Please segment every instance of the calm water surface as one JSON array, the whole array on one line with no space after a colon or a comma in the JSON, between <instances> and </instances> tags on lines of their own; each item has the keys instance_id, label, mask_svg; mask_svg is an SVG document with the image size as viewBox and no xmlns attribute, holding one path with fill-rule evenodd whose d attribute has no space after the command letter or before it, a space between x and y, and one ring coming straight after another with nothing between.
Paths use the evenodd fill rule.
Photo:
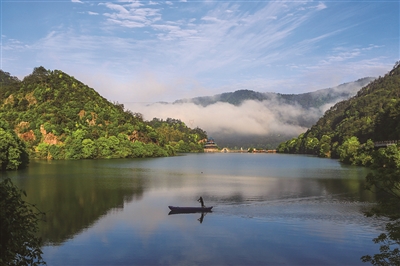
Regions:
<instances>
[{"instance_id":1,"label":"calm water surface","mask_svg":"<svg viewBox=\"0 0 400 266\"><path fill-rule=\"evenodd\" d=\"M378 248L372 241L382 230L383 224L376 220L364 217L363 211L374 203L374 195L364 190L365 168L344 166L334 160L302 156L275 154L192 154L168 158L121 160L43 161L33 161L27 170L7 173L21 187L26 190L29 202L34 203L47 214L46 222L40 224L41 235L45 241L44 258L48 265L364 265L359 258L364 255L378 253ZM168 205L183 206L200 206L196 199L203 196L206 205L214 206L214 212L203 215L199 213L169 215Z\"/></svg>"}]
</instances>

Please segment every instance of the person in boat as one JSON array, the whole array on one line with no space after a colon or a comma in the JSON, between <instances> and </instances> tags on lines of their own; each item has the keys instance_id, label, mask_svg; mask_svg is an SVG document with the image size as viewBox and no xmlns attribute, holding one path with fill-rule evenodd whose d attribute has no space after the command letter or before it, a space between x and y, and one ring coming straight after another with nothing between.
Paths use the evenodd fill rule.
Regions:
<instances>
[{"instance_id":1,"label":"person in boat","mask_svg":"<svg viewBox=\"0 0 400 266\"><path fill-rule=\"evenodd\" d=\"M201 203L201 207L205 208L203 207L205 207L204 202L202 197L200 195L200 197L197 201Z\"/></svg>"}]
</instances>

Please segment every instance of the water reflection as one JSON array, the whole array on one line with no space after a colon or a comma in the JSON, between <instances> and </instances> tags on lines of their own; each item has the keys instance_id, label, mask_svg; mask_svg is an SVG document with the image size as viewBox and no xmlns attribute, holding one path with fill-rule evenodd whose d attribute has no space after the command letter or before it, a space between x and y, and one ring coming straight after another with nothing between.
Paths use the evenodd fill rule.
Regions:
<instances>
[{"instance_id":1,"label":"water reflection","mask_svg":"<svg viewBox=\"0 0 400 266\"><path fill-rule=\"evenodd\" d=\"M199 221L201 223L203 223L204 218L207 214L211 212L211 211L209 212L200 212L201 216L196 220ZM167 214L170 215L183 214L187 214L190 212L181 212L171 211ZM200 213L198 212L191 212L194 213Z\"/></svg>"},{"instance_id":2,"label":"water reflection","mask_svg":"<svg viewBox=\"0 0 400 266\"><path fill-rule=\"evenodd\" d=\"M203 223L203 220L205 216L207 213L203 213L205 212L201 213L200 219L199 217L198 220L200 223Z\"/></svg>"},{"instance_id":3,"label":"water reflection","mask_svg":"<svg viewBox=\"0 0 400 266\"><path fill-rule=\"evenodd\" d=\"M95 221L107 214L110 210L119 211L123 210L125 203L134 200L140 200L143 196L145 183L146 181L139 171L132 171L129 175L133 178L127 178L123 176L118 172L100 168L91 161L78 161L70 162L64 161L48 162L41 161L31 163L31 166L25 171L20 173L20 177L16 179L18 185L27 191L28 201L37 205L42 211L46 213L46 222L40 223L39 228L42 237L45 243L51 243L57 245L72 237L83 230L92 226Z\"/></svg>"},{"instance_id":4,"label":"water reflection","mask_svg":"<svg viewBox=\"0 0 400 266\"><path fill-rule=\"evenodd\" d=\"M182 234L189 232L203 236L194 226L207 220L202 227L207 226L211 238L219 237L219 244L223 245L230 241L227 236L231 236L251 242L250 236L258 234L251 227L266 230L263 224L253 224L248 228L249 218L262 218L286 221L292 219L301 220L306 230L309 225L305 221L316 221L312 233L321 225L321 232L327 233L327 238L336 237L337 223L362 226L366 223L359 214L360 202L374 202L374 194L363 191L365 171L359 168L343 167L334 161L315 158L272 155L209 155L204 154L169 158L129 160L33 161L27 170L8 173L19 186L27 191L29 202L36 204L43 211L47 213L47 222L40 224L43 239L48 243L67 247L71 245L70 239L86 243L84 239L95 239L99 242L87 244L100 246L104 243L104 254L109 253L106 248L115 245L115 255L125 250L119 240L133 241L138 250L148 251L143 257L151 256L151 252L146 243L161 253L169 253L147 241L176 241L178 231ZM216 211L205 219L206 213L168 216L167 205L189 206L197 199L201 194L207 203L217 207ZM228 220L240 223L238 227L233 223L228 226L224 223ZM85 263L94 265L95 263L85 258ZM81 247L76 247L76 252L84 252ZM263 231L259 234L268 238L268 234ZM300 228L288 228L294 233ZM292 235L282 239L290 241ZM273 225L280 229L280 222ZM260 245L255 250L264 246L259 239ZM128 259L124 265L133 263ZM53 261L55 265L68 263L57 263ZM143 261L151 264L151 260Z\"/></svg>"}]
</instances>

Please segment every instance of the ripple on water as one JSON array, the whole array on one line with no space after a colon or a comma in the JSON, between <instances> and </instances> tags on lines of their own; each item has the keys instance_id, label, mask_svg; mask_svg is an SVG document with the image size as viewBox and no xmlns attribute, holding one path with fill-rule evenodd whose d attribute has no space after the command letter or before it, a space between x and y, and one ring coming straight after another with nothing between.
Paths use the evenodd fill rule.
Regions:
<instances>
[{"instance_id":1,"label":"ripple on water","mask_svg":"<svg viewBox=\"0 0 400 266\"><path fill-rule=\"evenodd\" d=\"M264 201L251 200L238 204L223 204L216 206L215 211L218 214L232 216L239 216L245 218L257 218L261 220L279 220L282 222L293 222L293 220L312 221L321 221L340 224L355 225L370 227L376 229L380 229L384 228L384 222L380 220L364 216L363 211L373 206L372 203L352 201L342 200L338 200L333 198L321 197L316 196L314 197L292 198Z\"/></svg>"}]
</instances>

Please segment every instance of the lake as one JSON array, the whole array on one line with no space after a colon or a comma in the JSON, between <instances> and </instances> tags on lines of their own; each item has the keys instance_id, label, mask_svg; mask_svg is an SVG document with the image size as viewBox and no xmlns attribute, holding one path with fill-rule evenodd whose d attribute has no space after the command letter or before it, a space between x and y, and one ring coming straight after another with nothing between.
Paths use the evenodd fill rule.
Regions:
<instances>
[{"instance_id":1,"label":"lake","mask_svg":"<svg viewBox=\"0 0 400 266\"><path fill-rule=\"evenodd\" d=\"M364 217L363 211L371 207L375 200L375 194L364 190L365 179L368 169L360 167L346 166L335 160L305 156L276 154L206 153L163 158L65 161L32 161L27 169L6 173L16 184L27 192L27 200L46 213L46 221L40 223L40 233L45 242L43 256L48 265L365 265L359 258L364 255L379 253L379 247L371 240L382 232L384 224L378 220ZM202 195L206 206L214 206L212 213L169 214L168 206L201 206L196 200Z\"/></svg>"}]
</instances>

